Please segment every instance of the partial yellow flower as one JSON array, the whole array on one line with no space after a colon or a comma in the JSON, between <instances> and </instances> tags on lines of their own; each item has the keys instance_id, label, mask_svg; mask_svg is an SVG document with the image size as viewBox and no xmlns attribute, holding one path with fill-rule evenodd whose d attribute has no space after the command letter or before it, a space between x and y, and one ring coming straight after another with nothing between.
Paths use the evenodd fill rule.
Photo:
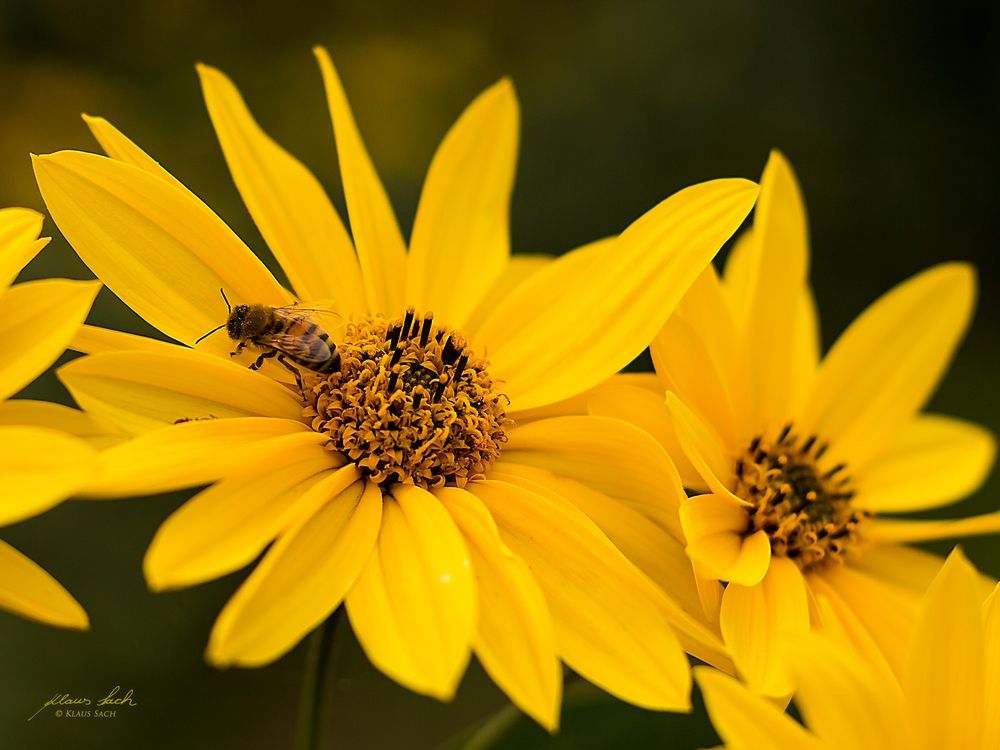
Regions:
<instances>
[{"instance_id":1,"label":"partial yellow flower","mask_svg":"<svg viewBox=\"0 0 1000 750\"><path fill-rule=\"evenodd\" d=\"M27 400L9 400L53 364L82 324L101 285L95 282L48 279L11 285L26 264L50 241L39 237L44 218L27 208L0 208L0 350L4 351L0 363L0 527L42 514L76 492L90 480L96 464L96 451L84 438L101 433L102 428L88 416L57 404ZM7 543L0 541L0 608L55 626L84 629L90 625L85 610L50 574Z\"/></svg>"},{"instance_id":2,"label":"partial yellow flower","mask_svg":"<svg viewBox=\"0 0 1000 750\"><path fill-rule=\"evenodd\" d=\"M868 308L821 359L817 317L807 279L808 253L805 209L791 167L775 152L764 171L753 227L735 246L721 281L711 267L696 282L650 347L657 374L600 387L587 402L591 413L625 418L654 435L674 459L689 494L654 545L612 537L621 549L664 588L715 623L739 671L753 688L772 695L787 694L791 685L775 657L780 643L803 633L822 618L815 605L817 595L830 601L829 611L868 653L881 652L895 668L903 662L918 601L942 560L902 543L1000 530L1000 513L954 521L902 520L894 515L949 504L979 487L993 463L996 442L986 429L951 417L921 413L969 323L975 293L974 274L968 264L950 263L932 268L899 285ZM678 543L684 545L697 577L668 576L650 547L669 548L673 566Z\"/></svg>"},{"instance_id":3,"label":"partial yellow flower","mask_svg":"<svg viewBox=\"0 0 1000 750\"><path fill-rule=\"evenodd\" d=\"M577 496L535 483L519 474L521 463L541 460L518 425L523 417L600 383L642 351L684 291L751 209L757 186L744 180L721 180L690 187L659 204L615 239L595 243L552 261L510 256L508 218L518 138L518 109L512 85L504 79L475 99L446 136L429 167L408 247L363 143L333 65L323 50L316 50L326 85L351 228L351 237L313 174L260 130L231 80L213 68L199 66L206 103L235 182L264 238L295 290L286 290L218 217L164 169L103 119L85 118L110 158L73 151L38 157L34 165L42 194L60 229L93 272L142 317L181 346L88 326L75 344L89 355L62 368L59 375L80 405L138 437L102 454L103 473L87 491L93 496L120 497L216 482L179 509L162 525L145 558L145 575L153 590L183 587L225 575L265 555L219 616L206 655L216 665L256 666L278 659L344 602L353 627L371 662L413 691L450 699L472 652L515 703L549 729L557 726L561 689L560 659L588 679L627 701L659 710L689 707L690 671L670 624L676 624L684 643L710 660L725 662L721 640L684 613L633 567L580 509ZM227 320L220 287L232 304L283 306L301 300L332 299L343 325L329 328L341 362L330 375L299 368L306 384L300 392L291 373L267 360L259 372L247 369L259 352L232 359L225 332L198 339ZM567 450L553 466L566 481L589 477L613 488L622 474L671 470L665 451L623 421L593 420L586 451ZM630 484L615 493L645 503Z\"/></svg>"},{"instance_id":4,"label":"partial yellow flower","mask_svg":"<svg viewBox=\"0 0 1000 750\"><path fill-rule=\"evenodd\" d=\"M849 646L842 632L811 634L784 652L795 687L795 701L808 730L767 700L727 676L708 668L697 668L695 673L713 723L729 750L941 750L947 748L985 750L1000 747L1000 619L1000 596L995 588L983 604L981 577L958 550L952 553L928 589L917 616L912 645L907 650L904 670L899 679ZM832 604L821 595L821 606Z\"/></svg>"}]
</instances>

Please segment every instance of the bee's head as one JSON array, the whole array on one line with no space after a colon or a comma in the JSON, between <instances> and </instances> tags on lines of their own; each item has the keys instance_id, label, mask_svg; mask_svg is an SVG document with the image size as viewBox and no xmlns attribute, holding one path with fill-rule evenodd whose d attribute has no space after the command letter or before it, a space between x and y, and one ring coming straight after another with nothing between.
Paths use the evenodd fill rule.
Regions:
<instances>
[{"instance_id":1,"label":"bee's head","mask_svg":"<svg viewBox=\"0 0 1000 750\"><path fill-rule=\"evenodd\" d=\"M226 325L227 333L231 339L236 340L243 338L242 333L243 325L249 310L249 305L237 305L231 309Z\"/></svg>"}]
</instances>

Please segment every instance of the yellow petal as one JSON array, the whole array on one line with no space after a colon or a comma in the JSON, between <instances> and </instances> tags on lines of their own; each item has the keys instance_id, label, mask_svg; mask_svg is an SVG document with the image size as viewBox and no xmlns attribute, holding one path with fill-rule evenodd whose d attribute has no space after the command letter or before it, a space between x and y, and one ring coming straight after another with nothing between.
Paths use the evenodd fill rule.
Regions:
<instances>
[{"instance_id":1,"label":"yellow petal","mask_svg":"<svg viewBox=\"0 0 1000 750\"><path fill-rule=\"evenodd\" d=\"M464 323L464 332L474 339L479 328L496 306L517 287L554 260L554 256L539 254L525 254L519 253L509 257L506 265L485 294L481 297L473 311Z\"/></svg>"},{"instance_id":2,"label":"yellow petal","mask_svg":"<svg viewBox=\"0 0 1000 750\"><path fill-rule=\"evenodd\" d=\"M790 302L806 284L808 261L808 233L806 215L800 189L790 165L780 152L772 151L761 179L759 200L755 211L744 323L753 364L750 374L753 388L754 423L770 429L780 428L790 413L789 395L793 386L795 349L789 345L788 326Z\"/></svg>"},{"instance_id":3,"label":"yellow petal","mask_svg":"<svg viewBox=\"0 0 1000 750\"><path fill-rule=\"evenodd\" d=\"M587 410L592 416L613 417L627 421L648 433L659 442L675 466L683 487L694 490L706 491L707 485L687 457L675 432L664 398L665 394L661 387L656 390L635 385L619 378L610 380L593 390L587 397Z\"/></svg>"},{"instance_id":4,"label":"yellow petal","mask_svg":"<svg viewBox=\"0 0 1000 750\"><path fill-rule=\"evenodd\" d=\"M622 501L669 528L677 529L676 510L685 494L676 471L662 447L647 433L623 420L586 416L567 416L541 420L515 428L508 433L508 442L503 453L503 461L540 467L581 482Z\"/></svg>"},{"instance_id":5,"label":"yellow petal","mask_svg":"<svg viewBox=\"0 0 1000 750\"><path fill-rule=\"evenodd\" d=\"M832 750L808 732L770 700L754 694L751 690L725 674L706 667L696 667L694 673L705 700L706 707L715 729L726 744L726 750Z\"/></svg>"},{"instance_id":6,"label":"yellow petal","mask_svg":"<svg viewBox=\"0 0 1000 750\"><path fill-rule=\"evenodd\" d=\"M720 614L720 625L723 638L732 655L736 667L752 689L770 696L781 696L791 694L794 685L785 667L783 649L785 645L804 635L809 629L809 612L804 579L797 566L787 558L775 556L771 560L767 573L758 585L748 586L730 583L723 595Z\"/></svg>"},{"instance_id":7,"label":"yellow petal","mask_svg":"<svg viewBox=\"0 0 1000 750\"><path fill-rule=\"evenodd\" d=\"M750 522L745 506L725 495L707 494L692 497L681 504L679 515L687 545L686 550L689 557L709 574L719 580L753 586L764 578L771 560L769 537L763 529L747 536L747 529Z\"/></svg>"},{"instance_id":8,"label":"yellow petal","mask_svg":"<svg viewBox=\"0 0 1000 750\"><path fill-rule=\"evenodd\" d=\"M487 672L516 705L550 731L558 729L562 686L562 670L556 651L551 619L541 590L527 565L502 544L495 524L489 513L473 495L459 488L442 488L433 492L452 516L468 545L478 594L479 612L474 649Z\"/></svg>"},{"instance_id":9,"label":"yellow petal","mask_svg":"<svg viewBox=\"0 0 1000 750\"><path fill-rule=\"evenodd\" d=\"M911 722L927 748L983 748L985 670L983 661L985 644L977 572L957 549L951 554L929 589L917 621L912 650L903 682Z\"/></svg>"},{"instance_id":10,"label":"yellow petal","mask_svg":"<svg viewBox=\"0 0 1000 750\"><path fill-rule=\"evenodd\" d=\"M0 295L0 342L5 354L0 360L0 400L6 399L19 391L44 371L62 354L71 338L86 317L101 285L96 282L48 279L18 284Z\"/></svg>"},{"instance_id":11,"label":"yellow petal","mask_svg":"<svg viewBox=\"0 0 1000 750\"><path fill-rule=\"evenodd\" d=\"M384 502L382 523L376 548L347 597L347 611L359 641L372 663L392 678L411 689L443 700L450 700L466 668L475 631L476 591L468 550L452 518L432 494L414 486L394 485Z\"/></svg>"},{"instance_id":12,"label":"yellow petal","mask_svg":"<svg viewBox=\"0 0 1000 750\"><path fill-rule=\"evenodd\" d=\"M96 451L86 443L62 432L38 427L16 426L0 426L0 525L7 525L42 513L73 494L86 484L95 471Z\"/></svg>"},{"instance_id":13,"label":"yellow petal","mask_svg":"<svg viewBox=\"0 0 1000 750\"><path fill-rule=\"evenodd\" d=\"M909 589L919 596L923 596L931 582L938 573L944 561L941 556L912 547L890 544L874 544L868 546L851 561L852 566L871 575L876 576L885 583L890 583Z\"/></svg>"},{"instance_id":14,"label":"yellow petal","mask_svg":"<svg viewBox=\"0 0 1000 750\"><path fill-rule=\"evenodd\" d=\"M714 494L727 497L737 505L750 505L732 493L729 489L735 481L735 461L731 457L728 449L711 425L698 417L673 393L667 392L665 401L671 421L671 426L688 459Z\"/></svg>"},{"instance_id":15,"label":"yellow petal","mask_svg":"<svg viewBox=\"0 0 1000 750\"><path fill-rule=\"evenodd\" d=\"M158 591L189 586L219 577L240 568L254 560L268 544L301 515L315 485L322 483L327 497L332 497L360 479L360 474L353 464L331 471L332 455L322 447L294 445L273 452L270 463L254 467L218 483L186 502L160 526L144 558L143 567L150 590ZM330 473L337 473L339 478L336 482L329 478Z\"/></svg>"},{"instance_id":16,"label":"yellow petal","mask_svg":"<svg viewBox=\"0 0 1000 750\"><path fill-rule=\"evenodd\" d=\"M997 585L987 599L983 606L984 626L984 663L985 667L984 684L984 708L985 714L983 747L987 748L1000 746L1000 593L1000 585Z\"/></svg>"},{"instance_id":17,"label":"yellow petal","mask_svg":"<svg viewBox=\"0 0 1000 750\"><path fill-rule=\"evenodd\" d=\"M390 315L399 315L405 302L403 293L406 256L406 247L385 190L375 170L359 132L338 75L325 49L317 46L314 50L321 69L333 124L344 192L350 219L351 230L358 256L370 311Z\"/></svg>"},{"instance_id":18,"label":"yellow petal","mask_svg":"<svg viewBox=\"0 0 1000 750\"><path fill-rule=\"evenodd\" d=\"M910 750L913 746L909 739L900 688L895 680L872 669L862 657L841 644L836 644L826 638L814 634L790 645L788 663L796 687L795 702L811 731L832 748L849 748L853 750Z\"/></svg>"},{"instance_id":19,"label":"yellow petal","mask_svg":"<svg viewBox=\"0 0 1000 750\"><path fill-rule=\"evenodd\" d=\"M49 238L37 239L43 224L43 216L32 210L24 208L2 208L0 212L0 293L10 285L21 271L49 242Z\"/></svg>"},{"instance_id":20,"label":"yellow petal","mask_svg":"<svg viewBox=\"0 0 1000 750\"><path fill-rule=\"evenodd\" d=\"M367 311L358 262L350 239L334 207L320 184L309 170L265 133L253 118L237 88L220 70L200 64L198 69L208 110L236 185L261 234L286 273L300 300L333 299L342 313Z\"/></svg>"},{"instance_id":21,"label":"yellow petal","mask_svg":"<svg viewBox=\"0 0 1000 750\"><path fill-rule=\"evenodd\" d=\"M894 433L922 407L936 386L969 322L975 295L974 271L967 264L951 263L934 267L897 286L869 307L839 338L819 368L812 395L807 401L805 420L853 465L860 465L884 447Z\"/></svg>"},{"instance_id":22,"label":"yellow petal","mask_svg":"<svg viewBox=\"0 0 1000 750\"><path fill-rule=\"evenodd\" d=\"M814 295L811 289L807 284L799 293L793 318L788 342L791 358L790 368L791 376L788 384L789 390L787 401L790 415L795 416L801 414L812 391L813 384L821 358L822 343L819 322L819 316Z\"/></svg>"},{"instance_id":23,"label":"yellow petal","mask_svg":"<svg viewBox=\"0 0 1000 750\"><path fill-rule=\"evenodd\" d=\"M68 349L85 354L102 354L106 352L123 352L132 351L155 352L168 352L187 351L188 347L157 340L122 331L83 324L69 343Z\"/></svg>"},{"instance_id":24,"label":"yellow petal","mask_svg":"<svg viewBox=\"0 0 1000 750\"><path fill-rule=\"evenodd\" d=\"M196 202L202 203L191 191L136 144L103 117L95 117L84 114L82 118L107 156L113 159L133 166L163 180L186 194Z\"/></svg>"},{"instance_id":25,"label":"yellow petal","mask_svg":"<svg viewBox=\"0 0 1000 750\"><path fill-rule=\"evenodd\" d=\"M667 199L635 222L613 243L595 245L560 257L522 284L496 308L476 336L485 346L493 363L492 371L505 381L514 409L527 409L558 401L597 385L639 355L662 326L683 294L748 213L756 196L757 186L744 180L713 180L686 189Z\"/></svg>"},{"instance_id":26,"label":"yellow petal","mask_svg":"<svg viewBox=\"0 0 1000 750\"><path fill-rule=\"evenodd\" d=\"M931 520L892 520L885 518L876 518L867 522L865 533L873 539L882 542L920 542L941 539L994 534L1000 532L1000 510L995 512L957 519Z\"/></svg>"},{"instance_id":27,"label":"yellow petal","mask_svg":"<svg viewBox=\"0 0 1000 750\"><path fill-rule=\"evenodd\" d=\"M167 181L128 164L92 154L66 151L34 158L35 173L43 197L60 230L91 270L139 315L167 335L188 345L225 320L225 307L219 291L223 287L231 303L289 304L290 296L231 230L207 207ZM206 341L206 346L221 351L229 345L219 337Z\"/></svg>"},{"instance_id":28,"label":"yellow petal","mask_svg":"<svg viewBox=\"0 0 1000 750\"><path fill-rule=\"evenodd\" d=\"M0 403L0 426L22 426L39 427L68 433L82 439L95 448L102 449L123 441L127 436L110 423L91 414L59 404L49 402L24 399L16 399Z\"/></svg>"},{"instance_id":29,"label":"yellow petal","mask_svg":"<svg viewBox=\"0 0 1000 750\"><path fill-rule=\"evenodd\" d=\"M344 474L334 473L313 485L301 499L303 514L275 543L219 615L211 634L205 657L216 666L261 666L280 658L335 610L370 556L379 530L382 503L380 490L374 484L357 481L344 488Z\"/></svg>"},{"instance_id":30,"label":"yellow petal","mask_svg":"<svg viewBox=\"0 0 1000 750\"><path fill-rule=\"evenodd\" d=\"M555 624L556 643L563 660L586 679L625 701L647 708L662 710L687 710L689 706L690 675L688 665L664 613L660 592L642 576L589 520L569 503L534 493L504 482L488 480L470 483L467 489L481 499L496 520L503 542L531 568L544 593Z\"/></svg>"},{"instance_id":31,"label":"yellow petal","mask_svg":"<svg viewBox=\"0 0 1000 750\"><path fill-rule=\"evenodd\" d=\"M996 453L996 441L989 431L977 425L950 417L929 414L916 416L902 426L888 448L857 476L861 491L857 503L875 511L892 513L919 510L943 505L971 494L982 484L992 467Z\"/></svg>"},{"instance_id":32,"label":"yellow petal","mask_svg":"<svg viewBox=\"0 0 1000 750\"><path fill-rule=\"evenodd\" d=\"M756 242L753 237L753 231L751 226L737 235L725 260L722 278L724 292L729 302L735 320L740 322L741 328L745 329L742 323L746 318L749 299L753 258Z\"/></svg>"},{"instance_id":33,"label":"yellow petal","mask_svg":"<svg viewBox=\"0 0 1000 750\"><path fill-rule=\"evenodd\" d=\"M77 359L59 369L59 378L82 408L105 418L130 434L139 434L171 424L182 419L221 419L263 416L294 420L301 419L302 405L288 389L265 376L234 363L206 354L178 347L173 352L127 351L91 355Z\"/></svg>"},{"instance_id":34,"label":"yellow petal","mask_svg":"<svg viewBox=\"0 0 1000 750\"><path fill-rule=\"evenodd\" d=\"M511 81L503 79L476 98L463 113L441 143L429 167L414 222L407 268L406 299L419 309L432 310L438 318L455 328L462 328L480 300L503 271L510 253L509 210L517 155L519 116L517 102Z\"/></svg>"},{"instance_id":35,"label":"yellow petal","mask_svg":"<svg viewBox=\"0 0 1000 750\"><path fill-rule=\"evenodd\" d=\"M0 608L50 625L81 630L89 629L89 619L83 608L64 587L38 565L9 545L0 540Z\"/></svg>"},{"instance_id":36,"label":"yellow petal","mask_svg":"<svg viewBox=\"0 0 1000 750\"><path fill-rule=\"evenodd\" d=\"M270 461L272 455L289 446L303 447L325 443L327 439L299 422L273 418L248 417L244 418L192 421L152 431L130 441L113 447L99 454L96 476L80 491L86 496L98 498L114 498L158 493L210 483L224 477Z\"/></svg>"}]
</instances>

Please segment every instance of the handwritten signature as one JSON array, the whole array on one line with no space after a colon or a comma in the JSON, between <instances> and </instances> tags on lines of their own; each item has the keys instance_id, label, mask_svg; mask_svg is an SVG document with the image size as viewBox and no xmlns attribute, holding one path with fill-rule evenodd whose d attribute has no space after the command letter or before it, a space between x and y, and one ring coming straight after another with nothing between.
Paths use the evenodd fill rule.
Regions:
<instances>
[{"instance_id":1,"label":"handwritten signature","mask_svg":"<svg viewBox=\"0 0 1000 750\"><path fill-rule=\"evenodd\" d=\"M52 707L68 706L76 708L93 705L97 707L106 706L137 706L132 689L127 690L123 695L119 696L121 690L120 686L115 686L108 695L95 701L88 697L75 697L68 693L58 693L48 700L32 715L28 718L29 722L47 708Z\"/></svg>"}]
</instances>

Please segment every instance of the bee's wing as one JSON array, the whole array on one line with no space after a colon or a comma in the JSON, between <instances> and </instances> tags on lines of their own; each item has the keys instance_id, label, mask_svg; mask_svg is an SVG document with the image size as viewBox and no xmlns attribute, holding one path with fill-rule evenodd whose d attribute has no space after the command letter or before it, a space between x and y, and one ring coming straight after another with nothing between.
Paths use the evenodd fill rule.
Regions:
<instances>
[{"instance_id":1,"label":"bee's wing","mask_svg":"<svg viewBox=\"0 0 1000 750\"><path fill-rule=\"evenodd\" d=\"M282 319L290 321L302 320L308 318L318 323L327 333L336 335L342 332L346 324L344 317L336 309L336 304L333 300L325 299L303 301L293 305L279 308L273 308L275 314Z\"/></svg>"},{"instance_id":2,"label":"bee's wing","mask_svg":"<svg viewBox=\"0 0 1000 750\"><path fill-rule=\"evenodd\" d=\"M261 343L289 356L305 366L322 365L329 361L332 355L332 349L330 343L317 336L306 336L290 334L279 334L262 338Z\"/></svg>"}]
</instances>

